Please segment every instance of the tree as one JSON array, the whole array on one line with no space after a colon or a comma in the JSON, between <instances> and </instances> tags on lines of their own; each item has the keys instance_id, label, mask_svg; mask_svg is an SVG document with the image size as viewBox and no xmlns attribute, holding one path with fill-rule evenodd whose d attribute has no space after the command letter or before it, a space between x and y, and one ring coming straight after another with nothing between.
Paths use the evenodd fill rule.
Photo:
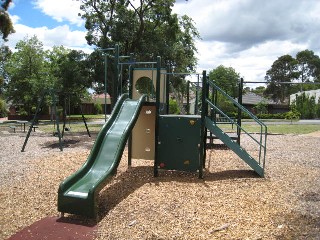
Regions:
<instances>
[{"instance_id":1,"label":"tree","mask_svg":"<svg viewBox=\"0 0 320 240\"><path fill-rule=\"evenodd\" d=\"M49 76L51 80L50 87L53 91L59 98L59 105L62 106L63 113L67 113L66 108L68 104L75 106L81 102L81 98L87 95L87 90L91 85L89 77L89 68L88 55L81 51L67 49L62 46L54 46L52 50L47 52L47 57L48 61L46 62Z\"/></svg>"},{"instance_id":2,"label":"tree","mask_svg":"<svg viewBox=\"0 0 320 240\"><path fill-rule=\"evenodd\" d=\"M0 117L6 116L7 112L6 107L6 103L4 99L3 98L3 93L4 87L8 79L8 75L5 69L6 64L10 55L11 55L11 51L10 51L9 47L2 45L0 48Z\"/></svg>"},{"instance_id":3,"label":"tree","mask_svg":"<svg viewBox=\"0 0 320 240\"><path fill-rule=\"evenodd\" d=\"M299 75L297 69L297 61L291 55L285 55L280 57L273 63L271 67L266 73L265 79L268 83L267 88L265 93L270 96L276 101L284 102L285 98L289 95L290 91L290 84L286 84L292 82L292 80L297 79Z\"/></svg>"},{"instance_id":4,"label":"tree","mask_svg":"<svg viewBox=\"0 0 320 240\"><path fill-rule=\"evenodd\" d=\"M289 55L284 55L280 57L273 63L271 67L266 73L265 78L269 83L265 92L266 95L271 95L274 100L283 102L289 95L295 93L299 91L304 91L318 88L316 84L305 84L309 82L312 83L320 82L320 60L319 56L315 55L313 51L309 50L304 50L297 53L295 58ZM303 84L296 84L299 82ZM290 84L291 82L295 84Z\"/></svg>"},{"instance_id":5,"label":"tree","mask_svg":"<svg viewBox=\"0 0 320 240\"><path fill-rule=\"evenodd\" d=\"M35 36L18 42L16 46L16 52L12 54L8 61L5 69L8 73L8 82L5 88L5 93L8 99L16 105L22 106L22 108L29 116L36 105L40 96L46 93L46 101L49 105L52 101L52 94L58 97L59 103L65 111L65 103L70 101L72 105L80 103L80 98L87 94L87 90L91 85L89 77L89 67L91 63L88 60L88 55L81 51L67 49L62 46L54 46L52 50L44 51L42 43Z\"/></svg>"},{"instance_id":6,"label":"tree","mask_svg":"<svg viewBox=\"0 0 320 240\"><path fill-rule=\"evenodd\" d=\"M70 93L73 97L73 99L77 101L75 102L79 103L81 97L87 93L87 88L89 88L91 84L90 84L88 76L89 75L88 68L87 55L82 51L71 50L64 56L60 60L59 71L57 76L58 80L57 88L60 89L63 94Z\"/></svg>"},{"instance_id":7,"label":"tree","mask_svg":"<svg viewBox=\"0 0 320 240\"><path fill-rule=\"evenodd\" d=\"M296 109L300 114L301 118L306 119L312 119L318 117L319 117L320 99L316 99L315 96L310 96L303 92L300 96L296 95L296 99L295 100L292 104L295 110Z\"/></svg>"},{"instance_id":8,"label":"tree","mask_svg":"<svg viewBox=\"0 0 320 240\"><path fill-rule=\"evenodd\" d=\"M179 72L192 71L196 64L196 60L195 54L196 50L194 40L200 36L193 24L192 19L186 16L179 17L175 14L172 14L172 8L175 0L141 0L137 3L131 0L112 0L108 1L86 0L82 0L81 10L85 13L80 15L86 20L85 28L88 30L86 38L89 45L94 45L101 49L109 47L116 43L120 44L121 55L128 55L134 52L136 61L154 61L157 55L161 56L164 64L171 67L172 71ZM108 72L112 75L111 65Z\"/></svg>"},{"instance_id":9,"label":"tree","mask_svg":"<svg viewBox=\"0 0 320 240\"><path fill-rule=\"evenodd\" d=\"M3 95L3 91L4 87L8 81L9 76L8 75L7 70L6 72L6 67L8 60L12 53L8 46L6 46L2 45L0 48L0 97L2 93Z\"/></svg>"},{"instance_id":10,"label":"tree","mask_svg":"<svg viewBox=\"0 0 320 240\"><path fill-rule=\"evenodd\" d=\"M319 78L318 74L320 66L320 60L319 56L315 55L313 51L309 50L303 50L305 51L301 51L296 54L297 66L299 75L299 79L302 83L307 82L312 82L316 79Z\"/></svg>"},{"instance_id":11,"label":"tree","mask_svg":"<svg viewBox=\"0 0 320 240\"><path fill-rule=\"evenodd\" d=\"M54 84L54 88L58 91L64 94L70 93L71 94L76 94L80 95L87 91L85 90L91 86L91 84L89 81L89 72L88 68L90 63L88 61L88 55L82 51L73 50L67 49L62 46L54 46L52 50L47 53L49 61L47 61L50 74L55 79Z\"/></svg>"},{"instance_id":12,"label":"tree","mask_svg":"<svg viewBox=\"0 0 320 240\"><path fill-rule=\"evenodd\" d=\"M9 59L6 68L7 73L8 71L9 79L7 86L6 84L5 93L7 98L17 105L23 105L25 111L30 115L32 108L37 102L39 94L43 91L50 80L48 78L46 74L47 72L44 64L45 58L45 54L42 43L38 40L36 36L33 37L22 40L17 43L15 48L16 52L13 53Z\"/></svg>"},{"instance_id":13,"label":"tree","mask_svg":"<svg viewBox=\"0 0 320 240\"><path fill-rule=\"evenodd\" d=\"M257 114L263 114L268 113L268 103L264 100L262 100L253 107L256 111Z\"/></svg>"},{"instance_id":14,"label":"tree","mask_svg":"<svg viewBox=\"0 0 320 240\"><path fill-rule=\"evenodd\" d=\"M226 67L222 65L221 65L209 72L209 79L210 79L216 82L216 84L228 94L234 98L238 97L238 83L240 79L240 74L236 72L234 68L230 67Z\"/></svg>"},{"instance_id":15,"label":"tree","mask_svg":"<svg viewBox=\"0 0 320 240\"><path fill-rule=\"evenodd\" d=\"M266 88L263 86L260 86L256 87L256 88L252 90L252 92L260 96L263 96L265 91L266 91Z\"/></svg>"},{"instance_id":16,"label":"tree","mask_svg":"<svg viewBox=\"0 0 320 240\"><path fill-rule=\"evenodd\" d=\"M7 10L12 0L1 0L0 11L0 31L2 35L2 39L6 41L9 34L11 34L15 32L13 26L13 25L8 13L7 14Z\"/></svg>"},{"instance_id":17,"label":"tree","mask_svg":"<svg viewBox=\"0 0 320 240\"><path fill-rule=\"evenodd\" d=\"M296 104L292 104L291 106L290 104L290 111L285 114L285 118L291 120L291 125L293 121L293 120L297 120L300 119L301 114L297 109L295 105Z\"/></svg>"}]
</instances>

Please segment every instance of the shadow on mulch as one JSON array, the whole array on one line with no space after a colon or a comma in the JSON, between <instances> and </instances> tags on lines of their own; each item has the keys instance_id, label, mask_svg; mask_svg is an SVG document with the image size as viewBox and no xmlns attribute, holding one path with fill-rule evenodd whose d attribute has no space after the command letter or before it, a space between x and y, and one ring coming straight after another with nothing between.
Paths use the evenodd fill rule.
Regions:
<instances>
[{"instance_id":1,"label":"shadow on mulch","mask_svg":"<svg viewBox=\"0 0 320 240\"><path fill-rule=\"evenodd\" d=\"M81 142L80 140L69 139L67 140L62 140L62 147L65 148L70 148L68 147L73 148L77 146L75 145ZM53 149L61 147L60 146L59 141L57 138L57 142L48 142L44 144L43 148L49 148Z\"/></svg>"},{"instance_id":2,"label":"shadow on mulch","mask_svg":"<svg viewBox=\"0 0 320 240\"><path fill-rule=\"evenodd\" d=\"M292 212L291 214L280 216L277 219L278 221L285 229L284 233L280 236L276 238L280 240L285 239L290 239L309 240L313 239L316 240L320 239L320 234L319 230L320 226L320 217L313 217L307 214L301 214Z\"/></svg>"},{"instance_id":3,"label":"shadow on mulch","mask_svg":"<svg viewBox=\"0 0 320 240\"><path fill-rule=\"evenodd\" d=\"M87 137L88 136L82 137L81 136L74 139L62 139L62 148L70 148L81 147L91 150L93 145L93 142L95 138L91 138ZM56 141L49 141L42 146L43 148L58 149L59 149L60 145L58 137Z\"/></svg>"}]
</instances>

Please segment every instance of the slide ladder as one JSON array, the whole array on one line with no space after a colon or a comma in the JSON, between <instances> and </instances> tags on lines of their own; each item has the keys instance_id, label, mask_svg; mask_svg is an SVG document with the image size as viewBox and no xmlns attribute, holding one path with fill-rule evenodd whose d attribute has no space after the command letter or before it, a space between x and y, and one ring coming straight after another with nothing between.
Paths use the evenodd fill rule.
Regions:
<instances>
[{"instance_id":1,"label":"slide ladder","mask_svg":"<svg viewBox=\"0 0 320 240\"><path fill-rule=\"evenodd\" d=\"M209 107L214 111L210 111L214 113L214 114L218 113L225 118L232 124L236 126L238 134L241 133L249 137L247 139L251 140L256 148L255 152L258 153L254 156L253 156L247 152L240 142L233 139L223 130L219 126L219 124L215 121L215 117L210 117L208 111L205 117L205 127L211 132L218 138L235 153L255 171L259 176L264 177L264 173L266 150L267 130L267 126L263 123L254 115L230 96L221 89L212 81L208 80L207 83L207 87L205 99L205 109ZM211 88L213 94L218 94L218 93L229 101L238 109L240 109L239 113L244 112L253 120L253 124L259 125L260 131L258 134L254 133L250 133L244 129L244 127L221 110L217 105L212 103L211 99L209 99L209 94Z\"/></svg>"},{"instance_id":2,"label":"slide ladder","mask_svg":"<svg viewBox=\"0 0 320 240\"><path fill-rule=\"evenodd\" d=\"M70 213L95 218L97 217L98 196L100 191L116 173L125 146L132 129L139 115L142 106L146 96L142 96L137 102L128 98L128 95L122 95L115 106L113 111L109 119L102 128L99 133L89 156L87 160L81 168L75 173L62 182L59 187L58 194L58 211L64 213Z\"/></svg>"}]
</instances>

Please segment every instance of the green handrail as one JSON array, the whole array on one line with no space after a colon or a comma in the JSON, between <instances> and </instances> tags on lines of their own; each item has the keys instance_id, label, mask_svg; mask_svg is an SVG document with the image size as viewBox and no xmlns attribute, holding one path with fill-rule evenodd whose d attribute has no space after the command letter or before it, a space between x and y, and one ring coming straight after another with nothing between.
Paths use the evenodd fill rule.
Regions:
<instances>
[{"instance_id":1,"label":"green handrail","mask_svg":"<svg viewBox=\"0 0 320 240\"><path fill-rule=\"evenodd\" d=\"M207 104L208 104L217 111L225 117L230 121L230 123L234 124L239 128L255 142L259 145L259 157L258 162L260 166L261 164L261 157L262 159L262 166L264 169L265 165L266 150L267 136L267 126L261 121L253 114L235 100L220 88L212 81L211 80L207 80L208 85L219 92L225 97L229 100L239 109L244 112L259 125L260 125L260 142L249 133L241 126L235 121L232 119L219 108L211 102L207 95L205 100Z\"/></svg>"}]
</instances>

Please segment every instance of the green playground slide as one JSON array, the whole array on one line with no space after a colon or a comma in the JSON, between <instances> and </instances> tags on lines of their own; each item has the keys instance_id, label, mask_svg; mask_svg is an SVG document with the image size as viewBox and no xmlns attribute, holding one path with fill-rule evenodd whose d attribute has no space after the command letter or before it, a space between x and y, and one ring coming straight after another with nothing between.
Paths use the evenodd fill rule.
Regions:
<instances>
[{"instance_id":1,"label":"green playground slide","mask_svg":"<svg viewBox=\"0 0 320 240\"><path fill-rule=\"evenodd\" d=\"M70 213L89 217L96 218L98 209L97 205L99 192L107 183L113 175L115 175L124 149L128 138L133 127L137 119L143 103L146 100L144 96L137 101L129 99L127 94L121 96L117 102L111 115L108 121L102 128L98 135L90 154L87 160L80 169L61 183L58 192L58 211L64 213Z\"/></svg>"}]
</instances>

